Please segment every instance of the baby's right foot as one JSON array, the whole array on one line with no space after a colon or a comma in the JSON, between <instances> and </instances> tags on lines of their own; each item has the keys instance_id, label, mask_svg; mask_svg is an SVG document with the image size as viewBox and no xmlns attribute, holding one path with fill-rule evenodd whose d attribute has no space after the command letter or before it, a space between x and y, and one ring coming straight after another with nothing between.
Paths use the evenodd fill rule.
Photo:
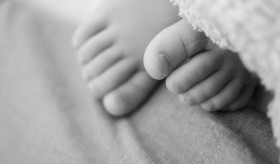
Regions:
<instances>
[{"instance_id":1,"label":"baby's right foot","mask_svg":"<svg viewBox=\"0 0 280 164\"><path fill-rule=\"evenodd\" d=\"M190 25L183 21L180 21L167 28L157 35L151 42L147 48L144 57L144 64L147 71L154 79L162 79L167 77L166 82L168 89L172 92L178 94L180 99L190 105L197 105L207 111L212 111L224 109L227 110L236 110L245 106L248 102L256 85L257 81L247 70L239 59L238 55L230 51L222 49L215 45L202 33L192 30L194 29Z\"/></svg>"},{"instance_id":2,"label":"baby's right foot","mask_svg":"<svg viewBox=\"0 0 280 164\"><path fill-rule=\"evenodd\" d=\"M92 17L87 21L78 29L74 38L74 44L78 49L78 59L82 66L82 72L83 76L87 81L92 94L103 100L104 107L110 114L119 116L129 113L139 105L148 96L155 86L157 82L148 76L143 67L142 61L145 48L154 36L163 29L178 20L176 9L166 0L104 0L104 4L94 13L92 13Z\"/></svg>"}]
</instances>

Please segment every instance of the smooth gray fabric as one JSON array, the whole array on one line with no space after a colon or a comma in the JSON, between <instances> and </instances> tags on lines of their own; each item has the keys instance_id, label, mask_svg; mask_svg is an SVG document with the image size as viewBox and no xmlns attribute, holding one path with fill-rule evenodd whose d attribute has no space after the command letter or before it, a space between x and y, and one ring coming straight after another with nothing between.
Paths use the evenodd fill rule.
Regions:
<instances>
[{"instance_id":1,"label":"smooth gray fabric","mask_svg":"<svg viewBox=\"0 0 280 164\"><path fill-rule=\"evenodd\" d=\"M107 115L104 111L100 102L91 98L90 94L80 75L80 71L76 59L74 51L70 45L72 35L75 27L69 23L25 8L5 1L0 8L0 133L0 163L7 164L60 164L64 163L71 164L104 164L109 163L116 164L120 163L129 164L133 163L140 164L158 163L163 164L183 163L194 164L206 163L210 164L277 163L278 151L275 146L269 121L265 116L250 109L232 113L210 113L204 112L199 109L189 107L179 102L176 96L171 94L162 86L133 114L124 118L114 118Z\"/></svg>"}]
</instances>

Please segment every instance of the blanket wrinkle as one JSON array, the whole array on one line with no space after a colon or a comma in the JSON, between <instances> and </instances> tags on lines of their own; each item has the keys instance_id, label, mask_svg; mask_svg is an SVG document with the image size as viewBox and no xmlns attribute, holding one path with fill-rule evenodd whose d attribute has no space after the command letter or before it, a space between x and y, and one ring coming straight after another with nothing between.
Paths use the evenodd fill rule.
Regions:
<instances>
[{"instance_id":1,"label":"blanket wrinkle","mask_svg":"<svg viewBox=\"0 0 280 164\"><path fill-rule=\"evenodd\" d=\"M205 163L212 164L235 163L277 163L277 150L273 143L269 121L251 109L246 109L242 112L219 114L206 113L199 109L186 106L180 103L175 96L167 92L165 86L160 86L147 102L141 106L140 110L129 116L122 118L113 118L105 112L99 100L92 98L86 86L81 77L79 67L76 61L75 52L69 43L76 26L71 22L61 20L47 14L42 14L10 1L2 4L0 12L0 92L0 163L11 164L59 164L63 163L76 164L135 164Z\"/></svg>"}]
</instances>

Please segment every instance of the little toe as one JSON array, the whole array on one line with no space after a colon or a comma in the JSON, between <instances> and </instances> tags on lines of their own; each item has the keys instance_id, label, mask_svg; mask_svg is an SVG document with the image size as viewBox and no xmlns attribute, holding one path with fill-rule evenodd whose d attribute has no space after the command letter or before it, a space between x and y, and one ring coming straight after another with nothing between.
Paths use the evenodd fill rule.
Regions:
<instances>
[{"instance_id":1,"label":"little toe","mask_svg":"<svg viewBox=\"0 0 280 164\"><path fill-rule=\"evenodd\" d=\"M137 70L138 62L135 60L128 58L121 60L109 68L103 73L99 76L96 77L91 80L90 80L88 84L93 96L95 96L101 98L114 89L115 89L129 79Z\"/></svg>"},{"instance_id":2,"label":"little toe","mask_svg":"<svg viewBox=\"0 0 280 164\"><path fill-rule=\"evenodd\" d=\"M223 110L228 111L235 111L242 108L246 106L246 105L249 101L249 99L250 99L254 89L253 88L253 87L248 86L244 86L240 94L236 100L226 108Z\"/></svg>"},{"instance_id":3,"label":"little toe","mask_svg":"<svg viewBox=\"0 0 280 164\"><path fill-rule=\"evenodd\" d=\"M240 94L236 100L231 104L230 105L226 110L233 111L238 110L246 106L249 102L255 90L256 86L258 82L254 79L253 81L252 79L252 82L246 85L244 85Z\"/></svg>"},{"instance_id":4,"label":"little toe","mask_svg":"<svg viewBox=\"0 0 280 164\"><path fill-rule=\"evenodd\" d=\"M169 75L171 71L177 67L185 61L204 49L209 41L203 33L198 32L194 31L192 27L188 24L182 20L167 28L158 34L150 43L147 48L145 52L144 59L144 65L149 75L156 79L162 79Z\"/></svg>"},{"instance_id":5,"label":"little toe","mask_svg":"<svg viewBox=\"0 0 280 164\"><path fill-rule=\"evenodd\" d=\"M90 19L90 21L85 21L76 31L73 37L72 44L75 48L78 48L82 45L90 38L94 35L102 31L107 28L108 25L103 16L95 16L94 19Z\"/></svg>"},{"instance_id":6,"label":"little toe","mask_svg":"<svg viewBox=\"0 0 280 164\"><path fill-rule=\"evenodd\" d=\"M135 110L147 97L152 91L155 87L158 82L149 77L149 76L146 72L140 71L135 74L131 79L110 93L105 96L103 100L104 106L108 113L115 116L122 116L131 112Z\"/></svg>"}]
</instances>

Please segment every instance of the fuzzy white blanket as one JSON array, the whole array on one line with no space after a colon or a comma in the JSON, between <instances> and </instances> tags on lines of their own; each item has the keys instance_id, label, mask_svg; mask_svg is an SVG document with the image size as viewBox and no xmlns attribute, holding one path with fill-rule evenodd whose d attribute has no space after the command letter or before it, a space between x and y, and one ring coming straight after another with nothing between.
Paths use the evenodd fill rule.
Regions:
<instances>
[{"instance_id":1,"label":"fuzzy white blanket","mask_svg":"<svg viewBox=\"0 0 280 164\"><path fill-rule=\"evenodd\" d=\"M280 147L280 77L280 17L280 1L276 0L210 0L177 0L172 1L180 7L180 15L189 21L193 26L196 29L204 31L211 39L222 47L237 51L245 64L250 70L257 73L266 87L274 93L274 99L270 104L268 115L271 118L274 134L277 140L277 146Z\"/></svg>"},{"instance_id":2,"label":"fuzzy white blanket","mask_svg":"<svg viewBox=\"0 0 280 164\"><path fill-rule=\"evenodd\" d=\"M231 163L235 164L249 164L278 163L278 152L272 140L272 132L268 118L255 111L248 109L238 112L213 114L187 106L179 102L176 96L168 92L164 85L140 107L138 111L128 117L117 119L109 116L105 113L100 101L92 99L86 85L82 79L74 51L70 44L74 29L72 22L65 21L44 13L35 11L15 3L5 3L0 6L0 138L0 164L155 164L170 164L177 163L198 164L202 163L217 164Z\"/></svg>"}]
</instances>

